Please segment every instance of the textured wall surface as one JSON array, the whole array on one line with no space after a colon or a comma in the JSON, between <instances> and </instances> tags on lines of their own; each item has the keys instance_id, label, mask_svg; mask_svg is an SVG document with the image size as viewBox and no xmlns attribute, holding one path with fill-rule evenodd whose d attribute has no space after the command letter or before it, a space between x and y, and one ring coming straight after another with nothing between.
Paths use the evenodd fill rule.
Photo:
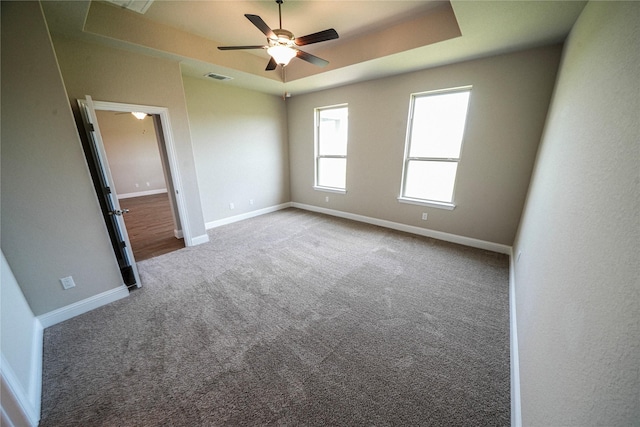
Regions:
<instances>
[{"instance_id":1,"label":"textured wall surface","mask_svg":"<svg viewBox=\"0 0 640 427\"><path fill-rule=\"evenodd\" d=\"M193 141L196 166L205 222L209 222L259 209L273 206L290 201L288 152L285 102L279 97L227 86L223 83L185 77L184 84ZM234 209L230 209L229 203L234 203Z\"/></svg>"},{"instance_id":2,"label":"textured wall surface","mask_svg":"<svg viewBox=\"0 0 640 427\"><path fill-rule=\"evenodd\" d=\"M2 197L1 215L2 249L33 312L39 315L121 286L122 281L92 183L50 37L38 2L2 2L2 163L1 167ZM57 279L73 275L77 286L65 291Z\"/></svg>"},{"instance_id":3,"label":"textured wall surface","mask_svg":"<svg viewBox=\"0 0 640 427\"><path fill-rule=\"evenodd\" d=\"M287 102L292 201L343 211L512 246L520 218L560 59L561 47L557 45L472 61L351 85L290 98ZM399 203L405 141L411 93L473 85L454 198L456 206L454 211ZM314 108L344 103L349 105L349 134L347 168L347 194L341 195L314 190ZM428 212L428 222L421 220L422 212ZM330 196L330 203L325 203L325 196Z\"/></svg>"},{"instance_id":4,"label":"textured wall surface","mask_svg":"<svg viewBox=\"0 0 640 427\"><path fill-rule=\"evenodd\" d=\"M187 212L186 217L192 237L196 237L206 235L195 168L193 150L180 67L178 62L153 57L58 36L54 36L53 41L69 98L75 101L89 95L96 101L114 102L163 107L168 109L175 150L183 197Z\"/></svg>"},{"instance_id":5,"label":"textured wall surface","mask_svg":"<svg viewBox=\"0 0 640 427\"><path fill-rule=\"evenodd\" d=\"M640 157L639 48L640 2L591 2L585 7L568 40L516 245L516 285L523 425L546 426L552 425L601 426L637 425L640 415L640 344L640 311L638 254L640 250L640 208L639 161Z\"/></svg>"},{"instance_id":6,"label":"textured wall surface","mask_svg":"<svg viewBox=\"0 0 640 427\"><path fill-rule=\"evenodd\" d=\"M126 113L117 113L109 111L96 111L99 125L117 195L129 194L153 190L167 190L153 118L148 116L141 120L136 119L133 115Z\"/></svg>"}]
</instances>

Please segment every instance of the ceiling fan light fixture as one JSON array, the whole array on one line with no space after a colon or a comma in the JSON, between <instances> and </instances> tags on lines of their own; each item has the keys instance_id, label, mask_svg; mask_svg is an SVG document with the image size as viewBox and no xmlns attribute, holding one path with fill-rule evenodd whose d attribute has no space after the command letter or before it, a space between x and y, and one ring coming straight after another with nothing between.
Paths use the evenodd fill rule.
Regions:
<instances>
[{"instance_id":1,"label":"ceiling fan light fixture","mask_svg":"<svg viewBox=\"0 0 640 427\"><path fill-rule=\"evenodd\" d=\"M143 120L147 115L146 113L140 112L133 112L131 113L136 119L141 120Z\"/></svg>"},{"instance_id":2,"label":"ceiling fan light fixture","mask_svg":"<svg viewBox=\"0 0 640 427\"><path fill-rule=\"evenodd\" d=\"M281 6L284 0L275 0L278 5L278 11L280 28L272 30L259 15L247 14L243 15L266 36L268 45L234 46L219 46L218 50L235 50L258 49L266 49L271 58L264 71L271 71L276 69L277 65L286 66L292 58L296 57L312 64L323 67L328 65L328 61L296 48L299 46L303 46L339 38L338 34L333 28L296 38L294 36L292 32L282 28Z\"/></svg>"},{"instance_id":3,"label":"ceiling fan light fixture","mask_svg":"<svg viewBox=\"0 0 640 427\"><path fill-rule=\"evenodd\" d=\"M267 51L269 55L273 57L277 64L285 66L289 63L292 58L293 58L297 55L297 51L287 46L276 45L268 48Z\"/></svg>"}]
</instances>

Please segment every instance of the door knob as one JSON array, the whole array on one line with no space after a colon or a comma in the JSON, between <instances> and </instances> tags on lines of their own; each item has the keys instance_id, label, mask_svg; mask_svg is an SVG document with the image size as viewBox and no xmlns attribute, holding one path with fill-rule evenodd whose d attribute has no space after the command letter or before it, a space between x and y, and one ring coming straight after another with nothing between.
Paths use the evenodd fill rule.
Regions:
<instances>
[{"instance_id":1,"label":"door knob","mask_svg":"<svg viewBox=\"0 0 640 427\"><path fill-rule=\"evenodd\" d=\"M121 210L114 210L109 212L109 215L115 215L120 216L124 214L129 212L129 209L123 209Z\"/></svg>"}]
</instances>

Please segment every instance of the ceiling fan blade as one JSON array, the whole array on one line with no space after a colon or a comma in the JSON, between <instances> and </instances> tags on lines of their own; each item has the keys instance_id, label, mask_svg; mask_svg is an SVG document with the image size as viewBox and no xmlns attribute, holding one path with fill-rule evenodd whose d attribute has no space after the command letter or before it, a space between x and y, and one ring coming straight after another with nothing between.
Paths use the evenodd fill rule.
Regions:
<instances>
[{"instance_id":1,"label":"ceiling fan blade","mask_svg":"<svg viewBox=\"0 0 640 427\"><path fill-rule=\"evenodd\" d=\"M323 67L329 64L329 62L323 59L303 51L298 50L297 53L297 57L310 63L318 66Z\"/></svg>"},{"instance_id":2,"label":"ceiling fan blade","mask_svg":"<svg viewBox=\"0 0 640 427\"><path fill-rule=\"evenodd\" d=\"M265 69L265 71L270 71L276 69L277 65L277 64L274 58L272 57L271 56L270 60Z\"/></svg>"},{"instance_id":3,"label":"ceiling fan blade","mask_svg":"<svg viewBox=\"0 0 640 427\"><path fill-rule=\"evenodd\" d=\"M264 22L260 16L256 15L249 14L245 14L245 17L248 19L261 31L270 39L276 40L278 38L268 25Z\"/></svg>"},{"instance_id":4,"label":"ceiling fan blade","mask_svg":"<svg viewBox=\"0 0 640 427\"><path fill-rule=\"evenodd\" d=\"M252 46L222 46L217 48L220 50L234 50L253 49L267 49L268 47L269 46L259 45L256 45Z\"/></svg>"},{"instance_id":5,"label":"ceiling fan blade","mask_svg":"<svg viewBox=\"0 0 640 427\"><path fill-rule=\"evenodd\" d=\"M326 30L304 36L296 38L294 41L295 45L301 46L321 42L325 41L339 38L339 36L335 29L331 28Z\"/></svg>"}]
</instances>

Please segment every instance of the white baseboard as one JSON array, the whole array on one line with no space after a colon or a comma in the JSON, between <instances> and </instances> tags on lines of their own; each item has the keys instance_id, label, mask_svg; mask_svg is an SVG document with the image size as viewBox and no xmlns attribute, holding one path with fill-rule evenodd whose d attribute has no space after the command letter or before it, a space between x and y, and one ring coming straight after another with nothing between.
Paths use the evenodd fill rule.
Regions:
<instances>
[{"instance_id":1,"label":"white baseboard","mask_svg":"<svg viewBox=\"0 0 640 427\"><path fill-rule=\"evenodd\" d=\"M2 421L10 426L28 426L36 427L40 419L40 396L34 401L23 388L18 380L16 375L3 354L2 353L0 365L0 386ZM42 348L42 341L38 347Z\"/></svg>"},{"instance_id":2,"label":"white baseboard","mask_svg":"<svg viewBox=\"0 0 640 427\"><path fill-rule=\"evenodd\" d=\"M29 393L29 397L35 408L39 419L39 415L41 410L42 388L43 356L43 338L44 328L39 319L35 318L34 321L34 333L32 339L33 341L32 345L33 351L31 357L31 372L33 373L30 381L28 393Z\"/></svg>"},{"instance_id":3,"label":"white baseboard","mask_svg":"<svg viewBox=\"0 0 640 427\"><path fill-rule=\"evenodd\" d=\"M191 244L187 246L194 246L209 242L209 238L208 234L205 234L191 238Z\"/></svg>"},{"instance_id":4,"label":"white baseboard","mask_svg":"<svg viewBox=\"0 0 640 427\"><path fill-rule=\"evenodd\" d=\"M515 264L513 252L511 250L510 259L509 286L510 327L510 361L511 395L511 427L522 427L520 386L519 355L517 328L516 306L515 287Z\"/></svg>"},{"instance_id":5,"label":"white baseboard","mask_svg":"<svg viewBox=\"0 0 640 427\"><path fill-rule=\"evenodd\" d=\"M117 197L119 200L122 199L132 198L158 194L167 193L167 189L165 188L166 189L147 190L138 192L130 193L117 194Z\"/></svg>"},{"instance_id":6,"label":"white baseboard","mask_svg":"<svg viewBox=\"0 0 640 427\"><path fill-rule=\"evenodd\" d=\"M511 400L511 427L522 427L521 410L519 364L515 291L515 266L512 247L504 245L456 235L393 222L335 210L293 202L291 206L297 208L330 215L371 224L459 244L509 255L510 259L509 292L510 322L510 354Z\"/></svg>"},{"instance_id":7,"label":"white baseboard","mask_svg":"<svg viewBox=\"0 0 640 427\"><path fill-rule=\"evenodd\" d=\"M266 208L260 209L242 214L218 220L205 223L205 227L207 230L247 219L265 214L292 207L293 204L290 202L285 203Z\"/></svg>"},{"instance_id":8,"label":"white baseboard","mask_svg":"<svg viewBox=\"0 0 640 427\"><path fill-rule=\"evenodd\" d=\"M37 426L40 418L42 387L43 326L38 319L34 317L33 326L31 363L29 383L26 391L21 385L13 369L3 354L1 356L0 372L1 376L1 407L2 425L15 426Z\"/></svg>"},{"instance_id":9,"label":"white baseboard","mask_svg":"<svg viewBox=\"0 0 640 427\"><path fill-rule=\"evenodd\" d=\"M388 228L445 241L509 255L512 247L505 245L481 240L428 229L365 216L309 205L297 203L293 202L292 207L330 215L366 223Z\"/></svg>"},{"instance_id":10,"label":"white baseboard","mask_svg":"<svg viewBox=\"0 0 640 427\"><path fill-rule=\"evenodd\" d=\"M44 328L46 328L90 311L99 307L129 296L129 292L125 284L113 289L55 310L36 317Z\"/></svg>"},{"instance_id":11,"label":"white baseboard","mask_svg":"<svg viewBox=\"0 0 640 427\"><path fill-rule=\"evenodd\" d=\"M509 255L511 252L511 246L481 240L452 234L423 228L365 216L294 202L288 202L282 204L249 212L239 215L205 223L205 227L207 230L265 214L292 207L358 221L401 231L450 242Z\"/></svg>"}]
</instances>

